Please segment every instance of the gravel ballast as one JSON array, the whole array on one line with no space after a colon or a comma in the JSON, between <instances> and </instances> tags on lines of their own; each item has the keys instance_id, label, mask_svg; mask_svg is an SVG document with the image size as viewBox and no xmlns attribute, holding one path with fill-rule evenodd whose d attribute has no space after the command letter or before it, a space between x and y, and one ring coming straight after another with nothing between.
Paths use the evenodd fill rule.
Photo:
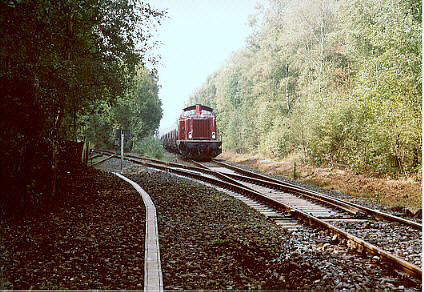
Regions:
<instances>
[{"instance_id":1,"label":"gravel ballast","mask_svg":"<svg viewBox=\"0 0 424 292\"><path fill-rule=\"evenodd\" d=\"M350 252L347 245L335 244L339 241L325 232L309 228L289 234L261 215L241 202L224 193L197 183L165 173L152 171L149 175L133 175L129 177L140 184L150 195L158 211L164 289L301 289L384 288L420 288L421 283L393 272L393 268L376 257Z\"/></svg>"},{"instance_id":2,"label":"gravel ballast","mask_svg":"<svg viewBox=\"0 0 424 292\"><path fill-rule=\"evenodd\" d=\"M368 208L374 209L397 216L405 218L405 219L417 222L421 224L422 220L421 215L414 216L410 214L403 208L391 208L387 206L370 201L363 198L355 197L348 194L326 189L298 180L294 180L291 178L279 175L267 173L265 175L275 179L279 180L284 183L287 183L320 193L361 205ZM264 175L264 173L258 170L254 169L242 164L235 163L231 161L224 161L225 163L256 173Z\"/></svg>"}]
</instances>

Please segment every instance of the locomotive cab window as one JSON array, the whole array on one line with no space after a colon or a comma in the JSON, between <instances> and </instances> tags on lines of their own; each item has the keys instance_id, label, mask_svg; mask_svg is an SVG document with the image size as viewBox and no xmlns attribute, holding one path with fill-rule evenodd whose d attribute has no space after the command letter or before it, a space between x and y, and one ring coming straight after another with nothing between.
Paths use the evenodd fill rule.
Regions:
<instances>
[{"instance_id":1,"label":"locomotive cab window","mask_svg":"<svg viewBox=\"0 0 424 292\"><path fill-rule=\"evenodd\" d=\"M212 115L212 111L207 110L203 109L202 111L202 115Z\"/></svg>"},{"instance_id":2,"label":"locomotive cab window","mask_svg":"<svg viewBox=\"0 0 424 292\"><path fill-rule=\"evenodd\" d=\"M195 113L195 110L193 109L194 110L190 110L184 111L184 112L183 116L186 117L192 115L196 114Z\"/></svg>"}]
</instances>

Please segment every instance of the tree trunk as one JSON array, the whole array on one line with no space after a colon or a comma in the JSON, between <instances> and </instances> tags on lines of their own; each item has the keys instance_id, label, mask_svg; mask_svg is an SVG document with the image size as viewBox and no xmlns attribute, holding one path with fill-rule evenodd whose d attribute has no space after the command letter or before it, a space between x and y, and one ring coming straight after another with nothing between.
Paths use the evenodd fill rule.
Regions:
<instances>
[{"instance_id":1,"label":"tree trunk","mask_svg":"<svg viewBox=\"0 0 424 292\"><path fill-rule=\"evenodd\" d=\"M288 64L286 64L286 96L287 106L287 110L289 113L290 109L289 94L289 90L288 85L289 87L288 72Z\"/></svg>"},{"instance_id":2,"label":"tree trunk","mask_svg":"<svg viewBox=\"0 0 424 292\"><path fill-rule=\"evenodd\" d=\"M325 15L327 8L328 10L328 5L326 0L323 0L321 4L321 13L320 34L320 66L318 80L318 93L321 93L322 88L321 84L323 71L324 69L324 55L325 35L325 19L326 15Z\"/></svg>"},{"instance_id":3,"label":"tree trunk","mask_svg":"<svg viewBox=\"0 0 424 292\"><path fill-rule=\"evenodd\" d=\"M53 130L52 137L52 191L51 196L53 199L56 195L57 191L57 175L59 159L59 131L63 114L63 110L59 109L56 118Z\"/></svg>"}]
</instances>

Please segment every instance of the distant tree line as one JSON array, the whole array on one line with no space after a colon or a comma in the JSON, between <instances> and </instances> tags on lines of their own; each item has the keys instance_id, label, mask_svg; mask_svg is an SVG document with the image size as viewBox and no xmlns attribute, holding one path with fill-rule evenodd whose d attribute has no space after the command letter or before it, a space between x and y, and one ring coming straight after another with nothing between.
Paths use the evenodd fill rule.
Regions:
<instances>
[{"instance_id":1,"label":"distant tree line","mask_svg":"<svg viewBox=\"0 0 424 292\"><path fill-rule=\"evenodd\" d=\"M82 1L64 0L0 0L0 90L1 94L0 111L0 148L3 156L0 163L1 173L0 202L15 206L25 202L36 202L55 194L57 188L56 179L60 164L58 157L61 140L86 140L97 141L98 129L92 130L98 116L102 115L103 108L114 108L114 115L129 102L130 111L136 112L127 123L133 123L137 138L157 129L158 121L149 115L161 115L161 106L157 96L157 79L154 71L145 69L145 63L156 65L157 58L150 53L153 45L152 34L165 14L152 8L148 4L138 0L86 0ZM146 110L152 103L156 108ZM137 122L135 114L142 119Z\"/></svg>"},{"instance_id":2,"label":"distant tree line","mask_svg":"<svg viewBox=\"0 0 424 292\"><path fill-rule=\"evenodd\" d=\"M162 117L162 105L158 95L159 88L156 74L142 67L138 68L132 84L122 96L116 98L113 105L104 100L97 101L95 109L89 115L85 115L83 119L86 131L85 132L87 139L94 147L111 149L114 147L115 131L121 129L130 130L130 138L125 146L128 149L137 148L144 138L153 136L158 128Z\"/></svg>"},{"instance_id":3,"label":"distant tree line","mask_svg":"<svg viewBox=\"0 0 424 292\"><path fill-rule=\"evenodd\" d=\"M320 164L331 162L345 163L356 169L365 169L377 172L406 175L418 173L421 169L422 137L421 121L422 113L422 50L421 34L422 2L414 0L267 0L249 20L252 30L244 48L234 52L223 67L212 75L207 80L190 98L190 103L198 102L214 107L217 113L218 125L222 135L224 149L240 153L259 152L280 157L293 153L301 154L301 158Z\"/></svg>"}]
</instances>

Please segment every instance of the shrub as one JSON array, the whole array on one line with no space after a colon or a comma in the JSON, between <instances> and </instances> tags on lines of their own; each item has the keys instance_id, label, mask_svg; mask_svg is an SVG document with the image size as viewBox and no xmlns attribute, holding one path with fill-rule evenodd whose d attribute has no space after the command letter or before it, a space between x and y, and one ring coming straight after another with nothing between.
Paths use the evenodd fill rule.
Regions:
<instances>
[{"instance_id":1,"label":"shrub","mask_svg":"<svg viewBox=\"0 0 424 292\"><path fill-rule=\"evenodd\" d=\"M152 135L153 136L148 136L144 138L140 141L135 142L134 145L133 151L147 157L159 159L163 158L164 152L164 150L161 144L160 140Z\"/></svg>"}]
</instances>

